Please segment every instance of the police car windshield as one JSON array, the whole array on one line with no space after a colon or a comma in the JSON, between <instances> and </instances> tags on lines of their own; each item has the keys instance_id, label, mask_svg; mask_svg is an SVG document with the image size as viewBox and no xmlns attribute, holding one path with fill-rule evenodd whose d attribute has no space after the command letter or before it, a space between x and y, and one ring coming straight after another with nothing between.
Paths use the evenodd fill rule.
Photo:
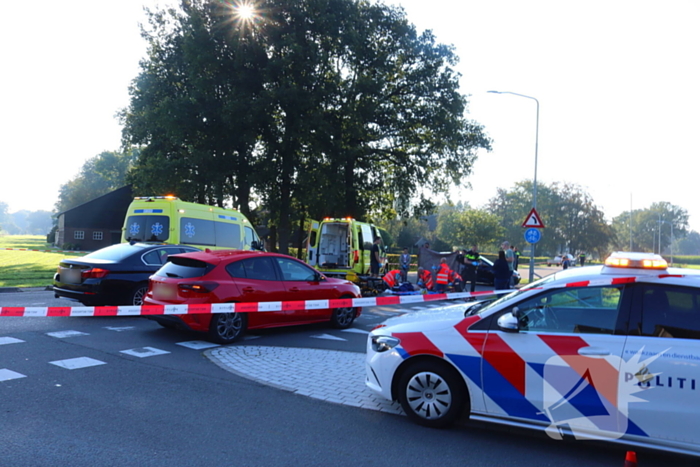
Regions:
<instances>
[{"instance_id":1,"label":"police car windshield","mask_svg":"<svg viewBox=\"0 0 700 467\"><path fill-rule=\"evenodd\" d=\"M496 299L491 299L479 302L466 310L465 316L480 315L494 307L510 301L531 290L531 289L538 288L554 280L556 275L550 275L523 287L508 294L503 295Z\"/></svg>"}]
</instances>

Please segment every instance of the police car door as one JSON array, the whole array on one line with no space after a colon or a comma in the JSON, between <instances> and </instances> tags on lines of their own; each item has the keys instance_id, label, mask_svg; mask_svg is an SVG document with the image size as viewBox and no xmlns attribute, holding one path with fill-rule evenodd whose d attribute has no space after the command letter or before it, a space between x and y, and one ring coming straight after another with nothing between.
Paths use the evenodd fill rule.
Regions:
<instances>
[{"instance_id":1,"label":"police car door","mask_svg":"<svg viewBox=\"0 0 700 467\"><path fill-rule=\"evenodd\" d=\"M618 432L618 388L620 361L625 339L624 333L614 334L619 326L619 311L622 307L623 286L604 287L571 287L551 289L520 302L508 309L515 316L505 315L493 322L482 352L482 365L486 410L493 415L522 419L544 425L553 438L561 438L560 427L569 426L576 436L584 437L591 433L609 432L616 436ZM517 330L502 327L506 318L517 318Z\"/></svg>"},{"instance_id":2,"label":"police car door","mask_svg":"<svg viewBox=\"0 0 700 467\"><path fill-rule=\"evenodd\" d=\"M623 355L626 364L625 380L628 384L629 397L632 401L629 405L630 427L627 434L656 438L668 443L678 442L700 444L700 353L700 288L691 285L670 284L675 279L665 278L658 284L640 284L636 285L628 338Z\"/></svg>"}]
</instances>

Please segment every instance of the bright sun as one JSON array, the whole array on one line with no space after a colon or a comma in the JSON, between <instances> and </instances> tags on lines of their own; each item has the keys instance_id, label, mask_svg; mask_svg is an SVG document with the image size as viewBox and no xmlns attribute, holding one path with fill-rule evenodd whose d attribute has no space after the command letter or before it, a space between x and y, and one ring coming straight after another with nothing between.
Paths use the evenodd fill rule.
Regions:
<instances>
[{"instance_id":1,"label":"bright sun","mask_svg":"<svg viewBox=\"0 0 700 467\"><path fill-rule=\"evenodd\" d=\"M253 18L255 14L254 8L249 4L241 4L237 9L237 13L240 19L245 20L249 20Z\"/></svg>"}]
</instances>

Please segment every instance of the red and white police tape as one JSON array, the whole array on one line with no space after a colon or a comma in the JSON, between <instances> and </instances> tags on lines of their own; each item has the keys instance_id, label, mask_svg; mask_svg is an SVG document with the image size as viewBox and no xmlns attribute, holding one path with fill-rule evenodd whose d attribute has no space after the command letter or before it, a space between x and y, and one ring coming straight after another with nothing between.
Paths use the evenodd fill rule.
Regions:
<instances>
[{"instance_id":1,"label":"red and white police tape","mask_svg":"<svg viewBox=\"0 0 700 467\"><path fill-rule=\"evenodd\" d=\"M264 302L156 306L149 305L137 306L68 307L0 307L0 316L17 317L80 317L103 316L134 316L225 313L240 312L258 312L289 311L390 305L470 298L511 293L515 290L490 290L474 292L463 292L444 294L399 295L346 299ZM591 287L623 284L635 282L639 277L613 277L559 284L553 284L553 287ZM672 277L682 277L684 275L662 274L654 277L661 279Z\"/></svg>"},{"instance_id":2,"label":"red and white police tape","mask_svg":"<svg viewBox=\"0 0 700 467\"><path fill-rule=\"evenodd\" d=\"M263 312L309 310L351 307L360 307L384 305L391 305L466 298L509 293L513 290L490 290L492 291L467 292L443 294L433 294L369 297L364 298L296 301L260 302L158 306L149 305L137 306L64 307L0 307L0 316L15 317L82 317L105 316L134 316L225 313L240 312Z\"/></svg>"}]
</instances>

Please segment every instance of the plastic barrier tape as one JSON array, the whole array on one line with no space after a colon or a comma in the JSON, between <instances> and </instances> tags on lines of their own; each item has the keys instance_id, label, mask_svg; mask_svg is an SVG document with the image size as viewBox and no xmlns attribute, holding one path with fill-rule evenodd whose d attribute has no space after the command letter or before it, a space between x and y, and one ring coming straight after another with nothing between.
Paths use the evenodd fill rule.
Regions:
<instances>
[{"instance_id":1,"label":"plastic barrier tape","mask_svg":"<svg viewBox=\"0 0 700 467\"><path fill-rule=\"evenodd\" d=\"M351 299L311 300L303 301L230 303L218 304L178 305L154 306L149 305L137 306L66 307L0 307L0 316L15 317L77 317L130 316L193 314L207 314L241 312L260 312L306 310L352 307L361 307L413 303L443 300L450 300L510 293L514 290L493 290L487 291L438 294L370 297Z\"/></svg>"},{"instance_id":2,"label":"plastic barrier tape","mask_svg":"<svg viewBox=\"0 0 700 467\"><path fill-rule=\"evenodd\" d=\"M506 294L517 290L494 290L443 294L395 295L349 299L311 300L304 301L262 302L184 305L150 306L65 307L0 307L0 316L17 317L79 317L102 316L134 316L190 314L207 314L241 312L260 312L328 309L350 307L361 307L415 303L433 301L450 300ZM591 287L622 284L636 282L637 277L613 277L552 285L557 288L576 287ZM654 277L661 279L671 277L683 277L683 275L661 274L657 276L644 276L644 278Z\"/></svg>"}]
</instances>

